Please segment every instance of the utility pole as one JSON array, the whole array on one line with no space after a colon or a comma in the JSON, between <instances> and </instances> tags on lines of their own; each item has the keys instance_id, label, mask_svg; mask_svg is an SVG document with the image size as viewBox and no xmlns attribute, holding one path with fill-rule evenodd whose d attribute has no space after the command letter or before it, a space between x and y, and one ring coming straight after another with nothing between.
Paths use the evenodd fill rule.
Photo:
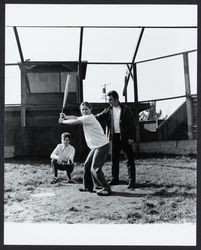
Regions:
<instances>
[{"instance_id":1,"label":"utility pole","mask_svg":"<svg viewBox=\"0 0 201 250\"><path fill-rule=\"evenodd\" d=\"M104 84L100 86L102 86L103 100L104 98L106 103L107 101L107 94L106 87L111 84L109 83L110 84Z\"/></svg>"}]
</instances>

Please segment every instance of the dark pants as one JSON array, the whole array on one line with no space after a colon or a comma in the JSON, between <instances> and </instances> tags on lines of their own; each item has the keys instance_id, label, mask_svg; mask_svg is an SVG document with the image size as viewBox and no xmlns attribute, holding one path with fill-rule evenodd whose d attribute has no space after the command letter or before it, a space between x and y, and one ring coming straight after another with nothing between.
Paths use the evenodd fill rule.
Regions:
<instances>
[{"instance_id":1,"label":"dark pants","mask_svg":"<svg viewBox=\"0 0 201 250\"><path fill-rule=\"evenodd\" d=\"M94 185L96 186L100 186L106 190L110 190L110 186L109 185L105 179L104 174L102 171L102 167L104 164L106 162L109 151L109 144L107 144L97 149L93 149L90 151L84 164L83 184L83 185L85 189L88 188L89 190L93 190Z\"/></svg>"},{"instance_id":2,"label":"dark pants","mask_svg":"<svg viewBox=\"0 0 201 250\"><path fill-rule=\"evenodd\" d=\"M116 180L114 181L119 181L119 163L120 153L122 149L126 154L127 158L128 177L129 181L133 181L135 184L136 178L136 172L134 158L134 154L132 148L132 146L127 142L129 141L124 141L120 140L120 135L121 134L117 133L113 135L112 144L112 179Z\"/></svg>"},{"instance_id":3,"label":"dark pants","mask_svg":"<svg viewBox=\"0 0 201 250\"><path fill-rule=\"evenodd\" d=\"M71 173L72 173L74 168L74 164L67 164L61 165L63 164L58 164L57 160L56 159L52 159L51 162L52 171L54 175L54 177L57 177L58 173L58 170L62 170L66 171L66 173L69 179L71 179Z\"/></svg>"}]
</instances>

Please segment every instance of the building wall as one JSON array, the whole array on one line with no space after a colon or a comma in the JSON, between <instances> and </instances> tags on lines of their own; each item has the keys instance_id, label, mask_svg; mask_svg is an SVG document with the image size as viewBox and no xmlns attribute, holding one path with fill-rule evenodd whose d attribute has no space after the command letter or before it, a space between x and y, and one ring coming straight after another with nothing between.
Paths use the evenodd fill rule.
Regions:
<instances>
[{"instance_id":1,"label":"building wall","mask_svg":"<svg viewBox=\"0 0 201 250\"><path fill-rule=\"evenodd\" d=\"M72 136L71 143L76 149L75 161L85 158L89 150L86 145L81 125L73 126L69 126L61 124L58 124L59 114L61 111L61 107L50 106L48 107L36 107L28 108L26 112L26 127L21 127L20 116L20 106L11 106L5 108L4 149L5 157L26 156L34 156L49 157L51 153L58 143L60 143L60 136L62 132L70 132ZM140 131L141 140L140 147L140 152L153 154L157 153L168 154L176 154L181 155L196 154L196 147L197 145L196 140L190 141L189 140L183 141L157 141L156 133L149 131L148 135L144 134L143 130ZM68 105L68 109L65 110L66 114L80 115L79 104ZM93 113L95 114L103 110L109 104L101 103L92 103ZM142 140L146 138L146 142Z\"/></svg>"},{"instance_id":2,"label":"building wall","mask_svg":"<svg viewBox=\"0 0 201 250\"><path fill-rule=\"evenodd\" d=\"M182 141L162 141L144 142L140 143L140 153L153 154L173 155L196 155L197 153L197 140L186 140Z\"/></svg>"},{"instance_id":3,"label":"building wall","mask_svg":"<svg viewBox=\"0 0 201 250\"><path fill-rule=\"evenodd\" d=\"M5 157L24 156L41 156L48 157L56 146L61 141L60 137L62 132L70 132L72 137L71 140L71 144L76 148L76 152L75 159L78 160L81 158L85 157L89 150L86 145L83 133L82 125L69 126L62 124L58 124L59 115L61 111L61 107L51 107L41 110L42 107L34 107L27 109L26 114L26 127L21 127L20 120L20 108L14 106L6 109L5 116L4 142L5 150ZM71 104L66 112L70 114L80 116L79 104ZM106 106L106 104L93 104L93 113L95 114L103 110Z\"/></svg>"},{"instance_id":4,"label":"building wall","mask_svg":"<svg viewBox=\"0 0 201 250\"><path fill-rule=\"evenodd\" d=\"M79 86L79 84L76 72L70 72L72 73L66 72L39 72L35 73L28 73L29 84L30 88L30 93L26 93L26 104L31 105L42 105L46 104L55 105L62 105L63 101L64 92L66 84L68 85L68 93L67 100L65 100L69 103L74 103L78 102L79 90L78 84Z\"/></svg>"}]
</instances>

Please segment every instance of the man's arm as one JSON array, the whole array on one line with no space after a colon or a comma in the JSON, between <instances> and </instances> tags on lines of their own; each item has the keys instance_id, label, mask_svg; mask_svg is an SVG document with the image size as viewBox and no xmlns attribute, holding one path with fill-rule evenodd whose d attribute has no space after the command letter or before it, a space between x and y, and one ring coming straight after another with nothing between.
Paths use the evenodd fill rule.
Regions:
<instances>
[{"instance_id":1,"label":"man's arm","mask_svg":"<svg viewBox=\"0 0 201 250\"><path fill-rule=\"evenodd\" d=\"M135 118L133 112L129 106L126 106L126 121L128 125L129 138L128 141L129 144L133 144L135 141L135 136L136 138L135 131Z\"/></svg>"},{"instance_id":2,"label":"man's arm","mask_svg":"<svg viewBox=\"0 0 201 250\"><path fill-rule=\"evenodd\" d=\"M105 109L101 112L95 115L96 119L100 122L105 122L107 119L108 108Z\"/></svg>"}]
</instances>

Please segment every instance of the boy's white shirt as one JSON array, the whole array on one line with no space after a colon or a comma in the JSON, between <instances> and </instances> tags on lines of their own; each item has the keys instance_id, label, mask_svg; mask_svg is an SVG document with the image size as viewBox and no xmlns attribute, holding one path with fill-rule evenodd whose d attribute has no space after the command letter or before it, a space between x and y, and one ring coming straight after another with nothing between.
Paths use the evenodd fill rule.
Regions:
<instances>
[{"instance_id":1,"label":"boy's white shirt","mask_svg":"<svg viewBox=\"0 0 201 250\"><path fill-rule=\"evenodd\" d=\"M58 144L52 153L50 157L52 159L56 159L60 162L66 161L66 163L69 159L73 162L74 162L75 150L75 148L71 145L69 144L67 147L65 146L61 143L59 144Z\"/></svg>"},{"instance_id":2,"label":"boy's white shirt","mask_svg":"<svg viewBox=\"0 0 201 250\"><path fill-rule=\"evenodd\" d=\"M109 143L109 141L102 128L100 124L97 120L93 114L89 114L91 115L84 115L77 118L82 122L85 139L87 144L90 149L95 149L103 146Z\"/></svg>"}]
</instances>

